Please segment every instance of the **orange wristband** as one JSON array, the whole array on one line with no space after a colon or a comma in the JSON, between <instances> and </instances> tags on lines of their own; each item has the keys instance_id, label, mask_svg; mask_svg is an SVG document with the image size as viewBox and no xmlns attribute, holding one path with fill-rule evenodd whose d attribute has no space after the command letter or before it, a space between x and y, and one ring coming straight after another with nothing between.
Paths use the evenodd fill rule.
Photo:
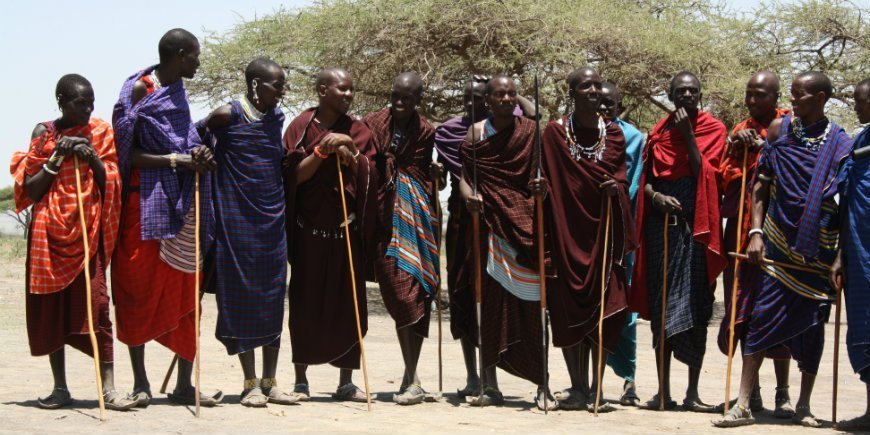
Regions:
<instances>
[{"instance_id":1,"label":"orange wristband","mask_svg":"<svg viewBox=\"0 0 870 435\"><path fill-rule=\"evenodd\" d=\"M315 147L314 148L314 155L318 157L319 158L324 159L328 158L328 155L326 154L321 153L319 149L319 145Z\"/></svg>"}]
</instances>

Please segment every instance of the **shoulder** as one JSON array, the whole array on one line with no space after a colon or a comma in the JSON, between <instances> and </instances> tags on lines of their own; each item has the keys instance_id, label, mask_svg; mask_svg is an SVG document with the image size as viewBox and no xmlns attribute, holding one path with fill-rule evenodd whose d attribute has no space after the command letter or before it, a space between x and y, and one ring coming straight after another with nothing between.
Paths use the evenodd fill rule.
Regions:
<instances>
[{"instance_id":1,"label":"shoulder","mask_svg":"<svg viewBox=\"0 0 870 435\"><path fill-rule=\"evenodd\" d=\"M93 135L94 134L101 134L108 131L111 131L112 128L111 124L99 117L92 116L89 122L89 127Z\"/></svg>"},{"instance_id":2,"label":"shoulder","mask_svg":"<svg viewBox=\"0 0 870 435\"><path fill-rule=\"evenodd\" d=\"M141 79L134 81L132 90L131 99L131 104L135 105L148 94L148 85Z\"/></svg>"},{"instance_id":3,"label":"shoulder","mask_svg":"<svg viewBox=\"0 0 870 435\"><path fill-rule=\"evenodd\" d=\"M48 128L42 123L37 123L32 132L31 139L31 140L35 139L43 134L48 131Z\"/></svg>"},{"instance_id":4,"label":"shoulder","mask_svg":"<svg viewBox=\"0 0 870 435\"><path fill-rule=\"evenodd\" d=\"M767 142L771 143L775 142L781 135L782 126L784 117L780 117L773 120L767 130Z\"/></svg>"},{"instance_id":5,"label":"shoulder","mask_svg":"<svg viewBox=\"0 0 870 435\"><path fill-rule=\"evenodd\" d=\"M232 113L233 109L231 104L226 104L214 110L208 117L207 125L209 129L213 130L228 127L232 122Z\"/></svg>"}]
</instances>

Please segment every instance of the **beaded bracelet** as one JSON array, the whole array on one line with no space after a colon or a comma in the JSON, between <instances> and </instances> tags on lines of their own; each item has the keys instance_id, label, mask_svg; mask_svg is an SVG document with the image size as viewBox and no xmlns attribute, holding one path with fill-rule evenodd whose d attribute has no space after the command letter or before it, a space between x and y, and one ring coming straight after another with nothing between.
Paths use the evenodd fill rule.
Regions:
<instances>
[{"instance_id":1,"label":"beaded bracelet","mask_svg":"<svg viewBox=\"0 0 870 435\"><path fill-rule=\"evenodd\" d=\"M315 147L314 148L314 155L318 157L319 158L324 159L328 158L328 154L324 154L319 150L320 146L319 145Z\"/></svg>"}]
</instances>

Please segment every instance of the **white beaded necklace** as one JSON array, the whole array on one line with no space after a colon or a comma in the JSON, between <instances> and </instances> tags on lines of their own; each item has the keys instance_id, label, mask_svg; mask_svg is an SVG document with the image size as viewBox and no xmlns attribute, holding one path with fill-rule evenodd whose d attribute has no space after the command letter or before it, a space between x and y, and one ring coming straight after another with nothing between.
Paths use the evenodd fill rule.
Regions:
<instances>
[{"instance_id":1,"label":"white beaded necklace","mask_svg":"<svg viewBox=\"0 0 870 435\"><path fill-rule=\"evenodd\" d=\"M241 101L242 108L245 116L249 122L255 122L261 120L265 116L265 112L260 112L249 100L246 95Z\"/></svg>"},{"instance_id":2,"label":"white beaded necklace","mask_svg":"<svg viewBox=\"0 0 870 435\"><path fill-rule=\"evenodd\" d=\"M573 124L574 114L573 112L568 115L567 138L569 152L572 158L578 161L582 158L592 159L596 161L600 161L606 148L606 125L603 116L598 115L598 123L597 127L599 132L598 140L592 145L587 147L579 144L575 134Z\"/></svg>"},{"instance_id":3,"label":"white beaded necklace","mask_svg":"<svg viewBox=\"0 0 870 435\"><path fill-rule=\"evenodd\" d=\"M794 118L793 125L793 131L805 148L811 151L818 151L827 141L831 130L832 122L828 121L824 132L820 135L814 138L807 137L804 127L800 118Z\"/></svg>"}]
</instances>

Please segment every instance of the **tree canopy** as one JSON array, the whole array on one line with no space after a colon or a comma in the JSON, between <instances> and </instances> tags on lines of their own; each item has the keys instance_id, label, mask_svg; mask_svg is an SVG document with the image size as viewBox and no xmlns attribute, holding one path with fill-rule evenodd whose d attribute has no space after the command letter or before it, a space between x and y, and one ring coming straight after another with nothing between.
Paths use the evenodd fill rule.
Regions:
<instances>
[{"instance_id":1,"label":"tree canopy","mask_svg":"<svg viewBox=\"0 0 870 435\"><path fill-rule=\"evenodd\" d=\"M744 117L743 88L751 73L766 68L778 72L784 81L783 100L787 100L789 79L803 70L818 69L830 75L835 84L835 109L845 109L851 102L851 87L862 79L870 60L870 9L848 0L798 0L794 3L766 0L751 14L736 14L716 2L690 0L469 0L326 0L298 10L283 10L237 25L227 33L211 34L203 43L202 68L190 85L193 96L216 106L244 92L243 67L257 55L274 59L288 71L285 106L291 113L316 104L312 76L323 67L340 66L354 74L356 93L354 113L363 114L386 106L393 77L403 71L416 71L424 77L427 87L421 112L434 121L443 121L461 112L461 89L472 74L507 74L516 76L521 94L531 95L534 74L541 78L541 111L551 119L565 112L568 103L565 76L575 68L589 64L598 68L604 78L617 83L624 97L626 117L646 129L670 107L665 94L672 75L681 70L694 71L702 81L703 105L730 125ZM853 114L837 121L854 125Z\"/></svg>"}]
</instances>

